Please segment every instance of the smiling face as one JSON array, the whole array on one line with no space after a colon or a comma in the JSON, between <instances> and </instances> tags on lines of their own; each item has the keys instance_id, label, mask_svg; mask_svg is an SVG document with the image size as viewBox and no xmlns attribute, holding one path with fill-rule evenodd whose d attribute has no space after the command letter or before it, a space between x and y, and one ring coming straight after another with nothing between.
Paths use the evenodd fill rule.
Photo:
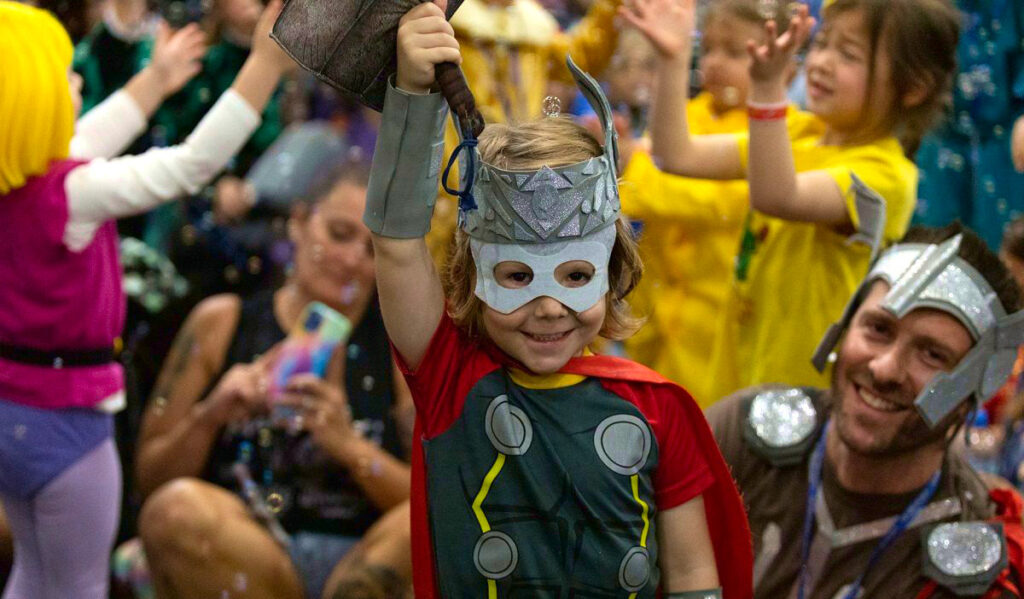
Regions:
<instances>
[{"instance_id":1,"label":"smiling face","mask_svg":"<svg viewBox=\"0 0 1024 599\"><path fill-rule=\"evenodd\" d=\"M840 440L853 452L864 455L889 456L904 454L944 438L948 427L963 415L955 411L933 429L929 429L912 404L920 392L937 373L952 370L974 344L967 329L951 315L934 309L916 309L899 319L880 306L890 286L883 281L876 281L855 315L842 344L833 374L832 395L834 401L833 416Z\"/></svg>"},{"instance_id":2,"label":"smiling face","mask_svg":"<svg viewBox=\"0 0 1024 599\"><path fill-rule=\"evenodd\" d=\"M582 355L584 348L596 338L604 323L607 307L604 298L582 312L575 312L550 296L540 296L508 314L504 314L486 305L483 306L482 323L485 333L500 349L534 373L549 374L556 372L572 357ZM595 271L594 265L582 260L573 260L560 265L554 270L555 281L567 288L579 288L590 283ZM494 275L497 284L509 289L523 288L531 283L534 274L528 266L520 262L505 261L495 266Z\"/></svg>"},{"instance_id":3,"label":"smiling face","mask_svg":"<svg viewBox=\"0 0 1024 599\"><path fill-rule=\"evenodd\" d=\"M807 90L807 108L825 121L834 134L838 134L838 144L853 136L873 132L880 128L892 104L890 61L882 39L873 50L862 10L852 9L837 14L827 21L814 39L806 60Z\"/></svg>"},{"instance_id":4,"label":"smiling face","mask_svg":"<svg viewBox=\"0 0 1024 599\"><path fill-rule=\"evenodd\" d=\"M366 188L346 181L334 186L325 198L316 203L307 213L294 215L289 224L290 237L295 244L294 271L295 280L311 297L328 305L349 316L360 314L371 298L375 287L374 264L370 232L360 217L365 206Z\"/></svg>"}]
</instances>

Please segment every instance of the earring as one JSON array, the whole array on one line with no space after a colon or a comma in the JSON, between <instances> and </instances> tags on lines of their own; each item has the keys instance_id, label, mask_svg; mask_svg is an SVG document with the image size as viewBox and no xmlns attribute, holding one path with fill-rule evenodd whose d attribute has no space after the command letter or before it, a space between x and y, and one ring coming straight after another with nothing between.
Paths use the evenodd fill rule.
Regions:
<instances>
[{"instance_id":1,"label":"earring","mask_svg":"<svg viewBox=\"0 0 1024 599\"><path fill-rule=\"evenodd\" d=\"M723 90L724 94L724 99L727 105L732 106L737 106L740 100L739 95L739 90L732 86L728 86Z\"/></svg>"}]
</instances>

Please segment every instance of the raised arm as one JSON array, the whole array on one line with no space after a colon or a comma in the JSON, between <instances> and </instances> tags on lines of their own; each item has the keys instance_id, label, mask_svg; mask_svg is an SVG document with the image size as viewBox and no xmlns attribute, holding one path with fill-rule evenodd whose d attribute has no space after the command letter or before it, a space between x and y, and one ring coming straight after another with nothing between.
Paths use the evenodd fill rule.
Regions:
<instances>
[{"instance_id":1,"label":"raised arm","mask_svg":"<svg viewBox=\"0 0 1024 599\"><path fill-rule=\"evenodd\" d=\"M75 124L75 133L70 143L69 156L78 159L111 158L120 154L145 130L148 117L137 102L122 89L115 92L79 118Z\"/></svg>"},{"instance_id":2,"label":"raised arm","mask_svg":"<svg viewBox=\"0 0 1024 599\"><path fill-rule=\"evenodd\" d=\"M373 233L378 291L383 318L393 345L411 368L418 367L445 309L443 290L424 238L429 229L443 149L443 126L447 108L439 93L429 93L435 79L434 65L447 61L459 63L461 59L453 30L444 17L445 0L440 0L439 4L425 3L416 6L401 19L398 35L398 68L395 85L389 84L371 175L364 221Z\"/></svg>"},{"instance_id":3,"label":"raised arm","mask_svg":"<svg viewBox=\"0 0 1024 599\"><path fill-rule=\"evenodd\" d=\"M201 70L201 60L206 51L205 36L196 24L191 24L173 33L165 23L160 23L150 62L124 86L77 120L69 155L81 159L109 158L119 155L144 131L148 120L164 100L177 91Z\"/></svg>"},{"instance_id":4,"label":"raised arm","mask_svg":"<svg viewBox=\"0 0 1024 599\"><path fill-rule=\"evenodd\" d=\"M280 0L274 0L265 10L254 34L252 50L229 91L225 92L184 143L178 146L153 149L141 155L94 161L74 169L67 178L66 185L69 201L69 230L65 240L72 249L91 238L92 230L106 220L141 213L165 201L196 192L219 172L242 146L259 124L259 116L282 76L295 65L268 35L281 6Z\"/></svg>"},{"instance_id":5,"label":"raised arm","mask_svg":"<svg viewBox=\"0 0 1024 599\"><path fill-rule=\"evenodd\" d=\"M764 214L788 220L823 223L835 226L843 226L851 223L844 197L838 185L830 175L823 171L796 172L791 143L785 118L750 119L748 176L751 206ZM776 24L770 20L766 25L766 42L760 45L749 43L747 48L753 59L751 67L751 104L757 106L784 106L786 102L786 71L792 61L793 54L803 45L814 24L814 19L809 16L806 5L802 5L784 33L776 37Z\"/></svg>"},{"instance_id":6,"label":"raised arm","mask_svg":"<svg viewBox=\"0 0 1024 599\"><path fill-rule=\"evenodd\" d=\"M696 20L696 0L634 0L629 7L620 8L620 15L645 35L658 51L659 58L657 90L651 106L651 153L659 168L669 173L707 179L738 179L744 176L737 142L732 135L693 136L689 133L685 107L689 96L690 66L692 55L692 34Z\"/></svg>"}]
</instances>

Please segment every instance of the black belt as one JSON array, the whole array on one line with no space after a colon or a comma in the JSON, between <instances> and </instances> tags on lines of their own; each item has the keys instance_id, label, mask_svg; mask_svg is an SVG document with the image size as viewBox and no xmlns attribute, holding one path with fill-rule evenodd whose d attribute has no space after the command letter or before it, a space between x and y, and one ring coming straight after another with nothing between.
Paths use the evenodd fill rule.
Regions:
<instances>
[{"instance_id":1,"label":"black belt","mask_svg":"<svg viewBox=\"0 0 1024 599\"><path fill-rule=\"evenodd\" d=\"M16 362L59 369L67 367L81 367L105 365L115 361L115 353L113 348L74 350L52 350L48 351L0 343L0 358Z\"/></svg>"}]
</instances>

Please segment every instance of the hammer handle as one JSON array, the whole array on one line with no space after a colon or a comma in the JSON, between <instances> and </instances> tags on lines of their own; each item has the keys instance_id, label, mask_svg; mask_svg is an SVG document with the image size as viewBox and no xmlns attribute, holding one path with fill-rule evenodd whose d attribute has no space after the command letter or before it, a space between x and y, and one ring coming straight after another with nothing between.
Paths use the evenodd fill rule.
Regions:
<instances>
[{"instance_id":1,"label":"hammer handle","mask_svg":"<svg viewBox=\"0 0 1024 599\"><path fill-rule=\"evenodd\" d=\"M445 62L435 65L435 77L443 95L454 113L459 117L459 121L463 129L463 137L467 138L467 133L471 133L476 138L484 129L484 120L475 103L475 99L459 66L451 62Z\"/></svg>"}]
</instances>

